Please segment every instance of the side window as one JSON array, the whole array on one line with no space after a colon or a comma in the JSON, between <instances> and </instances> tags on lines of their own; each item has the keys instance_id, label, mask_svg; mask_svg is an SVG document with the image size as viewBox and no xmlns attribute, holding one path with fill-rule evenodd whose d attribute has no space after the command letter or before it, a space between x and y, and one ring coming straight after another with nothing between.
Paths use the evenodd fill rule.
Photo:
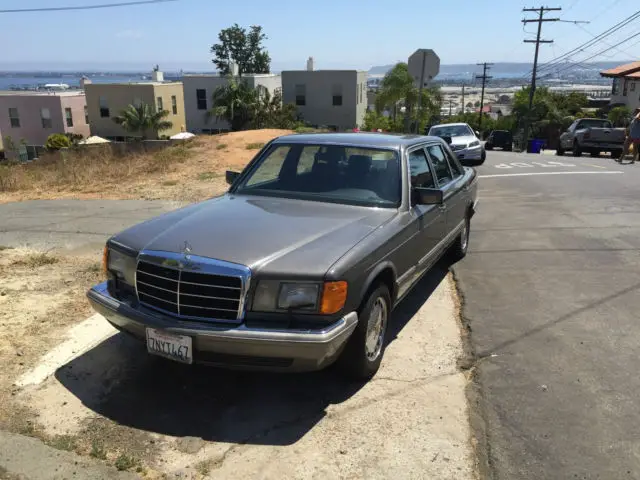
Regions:
<instances>
[{"instance_id":1,"label":"side window","mask_svg":"<svg viewBox=\"0 0 640 480\"><path fill-rule=\"evenodd\" d=\"M317 146L308 146L303 148L299 158L296 171L297 175L308 173L312 171L314 164L315 160L315 156L320 148Z\"/></svg>"},{"instance_id":2,"label":"side window","mask_svg":"<svg viewBox=\"0 0 640 480\"><path fill-rule=\"evenodd\" d=\"M411 180L411 184L413 187L436 188L431 170L428 163L426 155L423 149L419 149L409 153L409 161Z\"/></svg>"},{"instance_id":3,"label":"side window","mask_svg":"<svg viewBox=\"0 0 640 480\"><path fill-rule=\"evenodd\" d=\"M453 178L443 149L438 145L433 145L426 148L430 157L434 168L437 181L439 186L443 186L450 182Z\"/></svg>"},{"instance_id":4,"label":"side window","mask_svg":"<svg viewBox=\"0 0 640 480\"><path fill-rule=\"evenodd\" d=\"M456 156L447 148L442 148L448 161L450 168L454 178L460 176L464 175L464 170L462 166Z\"/></svg>"},{"instance_id":5,"label":"side window","mask_svg":"<svg viewBox=\"0 0 640 480\"><path fill-rule=\"evenodd\" d=\"M250 187L262 183L275 181L279 178L282 167L289 152L290 148L289 146L279 146L268 153L268 157L264 159L252 176L250 177L245 186Z\"/></svg>"}]
</instances>

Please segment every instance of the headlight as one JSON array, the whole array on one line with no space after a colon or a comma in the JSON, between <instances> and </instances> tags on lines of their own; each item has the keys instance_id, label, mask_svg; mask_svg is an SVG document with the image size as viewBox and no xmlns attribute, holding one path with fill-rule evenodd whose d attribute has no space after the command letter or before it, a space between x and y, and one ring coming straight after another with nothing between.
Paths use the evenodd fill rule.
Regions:
<instances>
[{"instance_id":1,"label":"headlight","mask_svg":"<svg viewBox=\"0 0 640 480\"><path fill-rule=\"evenodd\" d=\"M135 280L136 258L121 252L112 248L108 248L106 255L106 270L114 275L119 279L132 286L135 284Z\"/></svg>"},{"instance_id":2,"label":"headlight","mask_svg":"<svg viewBox=\"0 0 640 480\"><path fill-rule=\"evenodd\" d=\"M480 146L480 143L477 139L476 141L474 141L470 143L469 142L468 148Z\"/></svg>"},{"instance_id":3,"label":"headlight","mask_svg":"<svg viewBox=\"0 0 640 480\"><path fill-rule=\"evenodd\" d=\"M346 282L305 283L283 282L271 280L262 280L257 285L253 300L252 311L263 312L271 312L289 310L316 312L323 314L334 314L342 309L346 301L347 286Z\"/></svg>"}]
</instances>

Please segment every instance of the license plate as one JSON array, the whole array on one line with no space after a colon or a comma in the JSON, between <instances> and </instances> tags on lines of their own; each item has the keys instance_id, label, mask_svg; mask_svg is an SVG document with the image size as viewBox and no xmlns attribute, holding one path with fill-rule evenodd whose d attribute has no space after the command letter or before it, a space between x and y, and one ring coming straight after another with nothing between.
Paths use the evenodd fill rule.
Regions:
<instances>
[{"instance_id":1,"label":"license plate","mask_svg":"<svg viewBox=\"0 0 640 480\"><path fill-rule=\"evenodd\" d=\"M193 364L192 338L188 336L177 335L168 333L161 330L147 328L146 332L147 348L149 353L167 358L179 362L189 364Z\"/></svg>"}]
</instances>

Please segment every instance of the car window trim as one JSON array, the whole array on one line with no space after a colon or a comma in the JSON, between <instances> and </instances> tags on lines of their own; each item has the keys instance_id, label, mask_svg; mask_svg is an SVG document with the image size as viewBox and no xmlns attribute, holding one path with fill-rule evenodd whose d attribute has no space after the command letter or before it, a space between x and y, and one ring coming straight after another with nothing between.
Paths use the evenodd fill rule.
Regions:
<instances>
[{"instance_id":1,"label":"car window trim","mask_svg":"<svg viewBox=\"0 0 640 480\"><path fill-rule=\"evenodd\" d=\"M429 152L427 148L425 148L425 152L433 170L435 176L438 181L438 188L444 191L447 186L456 181L458 177L454 177L450 166L443 148L441 144L435 142L428 146L437 146L441 148L445 156L445 160L448 167L451 180L444 185L440 185L440 184L435 167L433 166L433 162L431 158L431 154Z\"/></svg>"},{"instance_id":2,"label":"car window trim","mask_svg":"<svg viewBox=\"0 0 640 480\"><path fill-rule=\"evenodd\" d=\"M407 163L407 171L409 190L414 187L411 184L411 173L409 157L411 153L416 152L414 151L422 150L425 156L426 162L427 160L427 165L430 170L433 179L435 180L437 178L435 175L435 171L432 164L431 164L429 156L426 150L427 146L437 144L437 142L431 142L418 145L413 145L407 149L406 153ZM440 190L440 187L436 185L434 181L434 187Z\"/></svg>"}]
</instances>

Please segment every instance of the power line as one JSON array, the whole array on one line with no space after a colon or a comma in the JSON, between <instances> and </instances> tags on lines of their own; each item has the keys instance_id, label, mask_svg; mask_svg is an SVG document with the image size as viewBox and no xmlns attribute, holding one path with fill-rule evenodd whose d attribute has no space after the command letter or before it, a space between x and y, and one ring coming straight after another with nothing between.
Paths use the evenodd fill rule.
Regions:
<instances>
[{"instance_id":1,"label":"power line","mask_svg":"<svg viewBox=\"0 0 640 480\"><path fill-rule=\"evenodd\" d=\"M50 7L35 8L27 9L6 9L0 10L0 13L24 13L45 12L58 11L81 10L85 10L100 9L139 5L173 2L180 0L139 0L137 1L133 1L117 3L101 4L85 6Z\"/></svg>"},{"instance_id":2,"label":"power line","mask_svg":"<svg viewBox=\"0 0 640 480\"><path fill-rule=\"evenodd\" d=\"M600 42L604 38L606 38L635 20L640 17L640 11L638 11L596 36L592 39L578 46L562 55L551 60L540 67L540 71L548 70L553 68L562 64L564 60L569 58Z\"/></svg>"},{"instance_id":3,"label":"power line","mask_svg":"<svg viewBox=\"0 0 640 480\"><path fill-rule=\"evenodd\" d=\"M481 96L479 117L478 130L481 130L483 114L484 100L484 96L485 90L486 80L493 78L492 76L487 76L487 70L494 64L485 62L483 63L478 63L477 65L483 65L483 75L476 75L475 79L482 79L482 85Z\"/></svg>"}]
</instances>

